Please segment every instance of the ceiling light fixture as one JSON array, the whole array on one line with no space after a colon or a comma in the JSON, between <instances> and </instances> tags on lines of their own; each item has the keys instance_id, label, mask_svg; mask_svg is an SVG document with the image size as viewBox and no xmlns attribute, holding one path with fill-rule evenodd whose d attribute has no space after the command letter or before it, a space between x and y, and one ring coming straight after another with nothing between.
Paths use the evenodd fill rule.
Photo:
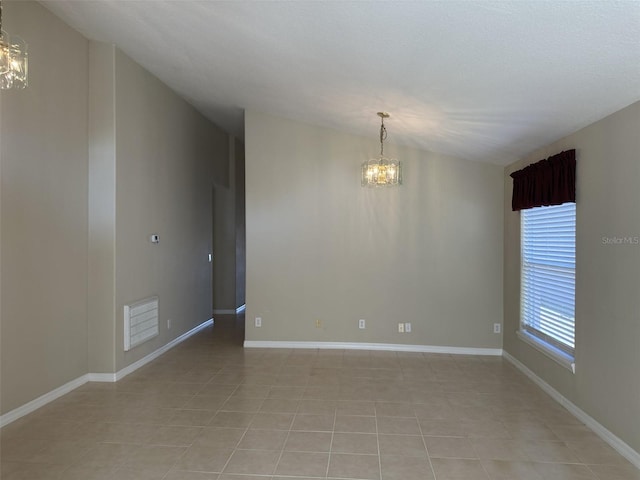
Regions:
<instances>
[{"instance_id":1,"label":"ceiling light fixture","mask_svg":"<svg viewBox=\"0 0 640 480\"><path fill-rule=\"evenodd\" d=\"M396 159L389 159L384 156L384 141L388 135L384 123L384 118L389 118L389 114L385 112L378 112L377 115L381 118L380 137L380 157L363 162L362 167L362 186L368 186L372 187L379 186L392 186L402 184L402 180L401 163Z\"/></svg>"},{"instance_id":2,"label":"ceiling light fixture","mask_svg":"<svg viewBox=\"0 0 640 480\"><path fill-rule=\"evenodd\" d=\"M18 89L23 89L27 87L28 83L28 59L27 46L23 39L15 35L11 36L2 29L2 1L0 0L0 89L4 90L13 88Z\"/></svg>"}]
</instances>

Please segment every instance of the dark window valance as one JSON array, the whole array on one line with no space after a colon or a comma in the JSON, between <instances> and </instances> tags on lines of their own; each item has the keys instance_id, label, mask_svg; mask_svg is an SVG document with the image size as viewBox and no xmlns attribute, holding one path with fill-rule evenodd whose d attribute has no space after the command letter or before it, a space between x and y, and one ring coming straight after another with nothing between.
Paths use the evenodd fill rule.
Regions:
<instances>
[{"instance_id":1,"label":"dark window valance","mask_svg":"<svg viewBox=\"0 0 640 480\"><path fill-rule=\"evenodd\" d=\"M545 160L539 161L511 174L513 181L512 210L516 211L541 206L557 205L568 202L575 202L575 181L576 165L575 150L568 150L552 156Z\"/></svg>"}]
</instances>

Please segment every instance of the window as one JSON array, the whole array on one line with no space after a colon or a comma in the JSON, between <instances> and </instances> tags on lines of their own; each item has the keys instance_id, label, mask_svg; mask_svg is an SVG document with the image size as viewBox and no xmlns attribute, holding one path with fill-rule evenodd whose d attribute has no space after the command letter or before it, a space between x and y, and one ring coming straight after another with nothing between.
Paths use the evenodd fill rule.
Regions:
<instances>
[{"instance_id":1,"label":"window","mask_svg":"<svg viewBox=\"0 0 640 480\"><path fill-rule=\"evenodd\" d=\"M570 369L574 371L575 325L575 203L570 202L559 205L535 207L521 211L521 328L519 336Z\"/></svg>"}]
</instances>

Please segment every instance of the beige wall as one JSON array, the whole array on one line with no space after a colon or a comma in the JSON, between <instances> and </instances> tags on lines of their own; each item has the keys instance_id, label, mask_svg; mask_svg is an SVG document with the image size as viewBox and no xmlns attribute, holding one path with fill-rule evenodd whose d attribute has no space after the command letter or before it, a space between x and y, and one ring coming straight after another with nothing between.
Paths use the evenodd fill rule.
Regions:
<instances>
[{"instance_id":1,"label":"beige wall","mask_svg":"<svg viewBox=\"0 0 640 480\"><path fill-rule=\"evenodd\" d=\"M501 348L502 336L493 334L493 323L502 321L502 238L503 169L496 166L472 163L424 151L387 145L388 153L403 160L405 184L395 189L369 189L360 187L360 163L378 151L376 130L368 139L249 111L245 112L247 273L247 340L364 342L464 347ZM397 334L398 321L413 322L412 334ZM255 316L262 316L263 328L253 327ZM367 320L367 329L359 330L357 324L360 318ZM393 121L387 122L391 141L393 134ZM315 328L315 320L321 320L322 328Z\"/></svg>"},{"instance_id":2,"label":"beige wall","mask_svg":"<svg viewBox=\"0 0 640 480\"><path fill-rule=\"evenodd\" d=\"M617 245L607 244L605 239L616 237L640 238L640 134L640 103L636 103L553 144L508 167L504 177L505 246L504 299L505 325L504 348L562 394L637 451L640 451L640 352L640 248L637 243ZM508 174L528 164L572 147L577 151L576 261L576 371L575 375L523 342L515 335L519 322L520 228L519 213L510 212L512 182Z\"/></svg>"},{"instance_id":3,"label":"beige wall","mask_svg":"<svg viewBox=\"0 0 640 480\"><path fill-rule=\"evenodd\" d=\"M208 255L212 247L211 187L214 180L214 171L226 162L227 134L217 128L153 76L116 49L115 63L116 103L116 217L115 228L116 276L116 370L123 368L195 326L211 318L211 273ZM123 305L158 294L160 309L160 336L126 353L123 349ZM148 239L153 232L160 235L160 243L154 246ZM171 330L167 330L167 319L171 319Z\"/></svg>"},{"instance_id":4,"label":"beige wall","mask_svg":"<svg viewBox=\"0 0 640 480\"><path fill-rule=\"evenodd\" d=\"M114 372L116 347L115 328L116 309L115 288L116 150L115 111L115 48L111 45L91 41L89 47L89 247L88 276L88 362L89 372L98 373Z\"/></svg>"},{"instance_id":5,"label":"beige wall","mask_svg":"<svg viewBox=\"0 0 640 480\"><path fill-rule=\"evenodd\" d=\"M4 2L3 28L26 39L29 43L30 65L29 89L19 91L8 90L0 93L1 111L0 148L1 262L0 267L2 298L0 316L1 356L0 412L5 413L87 372L87 267L88 195L87 128L88 42L35 2Z\"/></svg>"},{"instance_id":6,"label":"beige wall","mask_svg":"<svg viewBox=\"0 0 640 480\"><path fill-rule=\"evenodd\" d=\"M213 189L214 219L213 230L214 234L213 257L213 306L214 312L230 312L235 310L236 290L235 271L236 273L235 221L236 211L235 207L236 201L235 168L235 140L231 135L228 139L225 173L228 175L224 178L217 178Z\"/></svg>"},{"instance_id":7,"label":"beige wall","mask_svg":"<svg viewBox=\"0 0 640 480\"><path fill-rule=\"evenodd\" d=\"M211 268L207 257L212 248L212 184L227 175L227 135L113 46L88 41L60 21L37 2L6 2L5 27L30 42L30 86L24 91L2 91L0 99L1 247L1 311L0 332L1 342L0 413L6 413L87 373L115 373L211 317ZM126 353L123 348L123 305L151 295L160 296L160 336ZM148 239L151 233L160 234L160 244L154 247ZM172 320L172 330L167 329L167 318Z\"/></svg>"},{"instance_id":8,"label":"beige wall","mask_svg":"<svg viewBox=\"0 0 640 480\"><path fill-rule=\"evenodd\" d=\"M229 136L228 151L228 162L224 170L228 175L225 179L217 175L213 191L214 199L214 222L213 229L214 235L213 258L213 305L214 313L231 313L244 304L245 273L244 238L244 146L243 142L233 136Z\"/></svg>"},{"instance_id":9,"label":"beige wall","mask_svg":"<svg viewBox=\"0 0 640 480\"><path fill-rule=\"evenodd\" d=\"M235 202L235 211L236 215L235 228L235 251L236 265L235 272L236 298L235 305L239 307L245 304L246 270L246 259L245 204L245 160L244 143L236 139L235 148L235 168L236 172L235 177L236 191Z\"/></svg>"}]
</instances>

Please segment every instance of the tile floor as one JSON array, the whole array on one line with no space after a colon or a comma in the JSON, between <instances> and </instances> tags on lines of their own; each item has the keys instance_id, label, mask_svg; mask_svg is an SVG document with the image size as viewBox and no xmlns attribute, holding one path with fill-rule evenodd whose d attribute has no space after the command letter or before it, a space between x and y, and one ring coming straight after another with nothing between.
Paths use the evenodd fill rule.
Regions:
<instances>
[{"instance_id":1,"label":"tile floor","mask_svg":"<svg viewBox=\"0 0 640 480\"><path fill-rule=\"evenodd\" d=\"M200 333L116 384L89 383L1 430L1 479L52 480L284 480L337 479L387 480L639 480L640 472L512 367L499 358L366 351L284 350L244 350L241 346L243 317L217 317L215 326Z\"/></svg>"}]
</instances>

